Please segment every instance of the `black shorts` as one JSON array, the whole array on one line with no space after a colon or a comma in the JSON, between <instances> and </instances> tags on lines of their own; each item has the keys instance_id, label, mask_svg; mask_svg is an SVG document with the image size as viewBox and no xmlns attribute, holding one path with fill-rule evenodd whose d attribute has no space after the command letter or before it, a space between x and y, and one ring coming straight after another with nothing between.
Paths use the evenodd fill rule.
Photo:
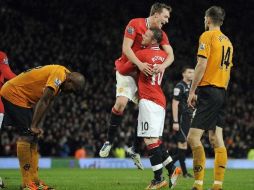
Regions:
<instances>
[{"instance_id":1,"label":"black shorts","mask_svg":"<svg viewBox=\"0 0 254 190\"><path fill-rule=\"evenodd\" d=\"M192 115L188 113L184 114L182 114L179 121L180 121L179 124L180 129L179 130L177 133L177 141L182 143L186 142L187 138L187 137L191 123Z\"/></svg>"},{"instance_id":2,"label":"black shorts","mask_svg":"<svg viewBox=\"0 0 254 190\"><path fill-rule=\"evenodd\" d=\"M5 111L4 118L3 122L4 126L10 126L15 127L19 135L24 136L33 136L30 130L32 121L33 112L32 108L24 108L13 104L7 100L2 97L1 96Z\"/></svg>"},{"instance_id":3,"label":"black shorts","mask_svg":"<svg viewBox=\"0 0 254 190\"><path fill-rule=\"evenodd\" d=\"M225 118L226 96L226 91L224 88L220 88L212 86L205 86L203 87L199 87L198 90L198 94L197 109L194 111L193 116L193 120L191 126L191 128L196 128L204 130L214 130L216 126L218 126L222 128L225 126Z\"/></svg>"}]
</instances>

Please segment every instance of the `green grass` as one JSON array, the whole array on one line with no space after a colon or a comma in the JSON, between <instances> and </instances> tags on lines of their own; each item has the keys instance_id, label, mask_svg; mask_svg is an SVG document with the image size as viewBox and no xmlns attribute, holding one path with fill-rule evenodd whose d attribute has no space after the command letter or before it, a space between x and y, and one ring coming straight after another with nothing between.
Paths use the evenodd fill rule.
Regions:
<instances>
[{"instance_id":1,"label":"green grass","mask_svg":"<svg viewBox=\"0 0 254 190\"><path fill-rule=\"evenodd\" d=\"M133 169L47 169L49 170L43 169L45 170L40 170L40 178L58 190L141 190L145 188L151 180L152 176L152 171L149 170L141 171ZM224 190L254 190L254 170L227 170L224 185ZM19 189L20 179L20 174L18 170L0 170L0 175L4 180L7 186L7 190ZM190 190L194 179L188 179L180 178L177 185L175 189L182 190ZM213 170L206 170L205 179L205 186L204 190L210 187L213 181ZM166 170L164 173L166 177Z\"/></svg>"}]
</instances>

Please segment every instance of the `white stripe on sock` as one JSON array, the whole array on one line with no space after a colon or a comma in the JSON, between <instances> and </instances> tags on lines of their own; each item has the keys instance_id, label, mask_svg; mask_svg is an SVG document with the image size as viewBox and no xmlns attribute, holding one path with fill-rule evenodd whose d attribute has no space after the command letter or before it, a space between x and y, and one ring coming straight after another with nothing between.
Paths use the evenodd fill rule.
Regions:
<instances>
[{"instance_id":1,"label":"white stripe on sock","mask_svg":"<svg viewBox=\"0 0 254 190\"><path fill-rule=\"evenodd\" d=\"M155 171L159 170L159 169L163 168L163 165L161 164L157 164L159 165L152 166L152 170Z\"/></svg>"},{"instance_id":2,"label":"white stripe on sock","mask_svg":"<svg viewBox=\"0 0 254 190\"><path fill-rule=\"evenodd\" d=\"M165 166L169 164L171 161L172 163L172 157L170 156L163 162L163 166Z\"/></svg>"},{"instance_id":3,"label":"white stripe on sock","mask_svg":"<svg viewBox=\"0 0 254 190\"><path fill-rule=\"evenodd\" d=\"M221 181L214 181L214 184L221 185L222 185L223 182Z\"/></svg>"},{"instance_id":4,"label":"white stripe on sock","mask_svg":"<svg viewBox=\"0 0 254 190\"><path fill-rule=\"evenodd\" d=\"M194 183L199 185L203 185L203 180L195 180L195 182Z\"/></svg>"}]
</instances>

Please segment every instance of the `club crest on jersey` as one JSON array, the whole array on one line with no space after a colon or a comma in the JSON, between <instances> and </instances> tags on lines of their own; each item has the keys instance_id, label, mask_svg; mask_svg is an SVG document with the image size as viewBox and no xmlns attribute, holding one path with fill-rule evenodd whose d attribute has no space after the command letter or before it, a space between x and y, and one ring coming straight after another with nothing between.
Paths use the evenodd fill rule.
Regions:
<instances>
[{"instance_id":1,"label":"club crest on jersey","mask_svg":"<svg viewBox=\"0 0 254 190\"><path fill-rule=\"evenodd\" d=\"M178 96L180 93L180 89L178 88L174 88L174 96Z\"/></svg>"},{"instance_id":2,"label":"club crest on jersey","mask_svg":"<svg viewBox=\"0 0 254 190\"><path fill-rule=\"evenodd\" d=\"M128 34L133 35L134 33L134 28L130 26L128 26L127 31Z\"/></svg>"},{"instance_id":3,"label":"club crest on jersey","mask_svg":"<svg viewBox=\"0 0 254 190\"><path fill-rule=\"evenodd\" d=\"M204 50L205 48L205 44L204 43L200 43L199 48L199 50Z\"/></svg>"},{"instance_id":4,"label":"club crest on jersey","mask_svg":"<svg viewBox=\"0 0 254 190\"><path fill-rule=\"evenodd\" d=\"M55 84L55 86L59 87L61 85L62 81L60 79L56 78L54 82Z\"/></svg>"},{"instance_id":5,"label":"club crest on jersey","mask_svg":"<svg viewBox=\"0 0 254 190\"><path fill-rule=\"evenodd\" d=\"M4 64L8 65L8 58L4 58L3 61Z\"/></svg>"}]
</instances>

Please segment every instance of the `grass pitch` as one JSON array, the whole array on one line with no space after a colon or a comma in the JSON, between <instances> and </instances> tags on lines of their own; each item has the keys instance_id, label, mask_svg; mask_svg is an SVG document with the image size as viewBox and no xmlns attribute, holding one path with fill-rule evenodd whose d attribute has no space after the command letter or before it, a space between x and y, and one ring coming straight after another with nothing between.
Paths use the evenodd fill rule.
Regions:
<instances>
[{"instance_id":1,"label":"grass pitch","mask_svg":"<svg viewBox=\"0 0 254 190\"><path fill-rule=\"evenodd\" d=\"M149 183L153 176L151 170L147 169L143 171L138 170L134 169L45 169L40 171L40 178L50 185L54 187L58 190L143 190ZM254 190L254 170L227 170L224 185L224 190ZM6 190L15 190L19 189L20 179L20 175L19 170L0 170L0 175L4 180L7 186ZM177 190L190 190L193 183L193 179L185 179L181 177L178 182L178 185L174 188ZM206 170L204 183L205 183L204 190L209 188L213 181L213 170ZM166 171L164 171L164 175L166 178ZM168 189L167 187L162 189Z\"/></svg>"}]
</instances>

